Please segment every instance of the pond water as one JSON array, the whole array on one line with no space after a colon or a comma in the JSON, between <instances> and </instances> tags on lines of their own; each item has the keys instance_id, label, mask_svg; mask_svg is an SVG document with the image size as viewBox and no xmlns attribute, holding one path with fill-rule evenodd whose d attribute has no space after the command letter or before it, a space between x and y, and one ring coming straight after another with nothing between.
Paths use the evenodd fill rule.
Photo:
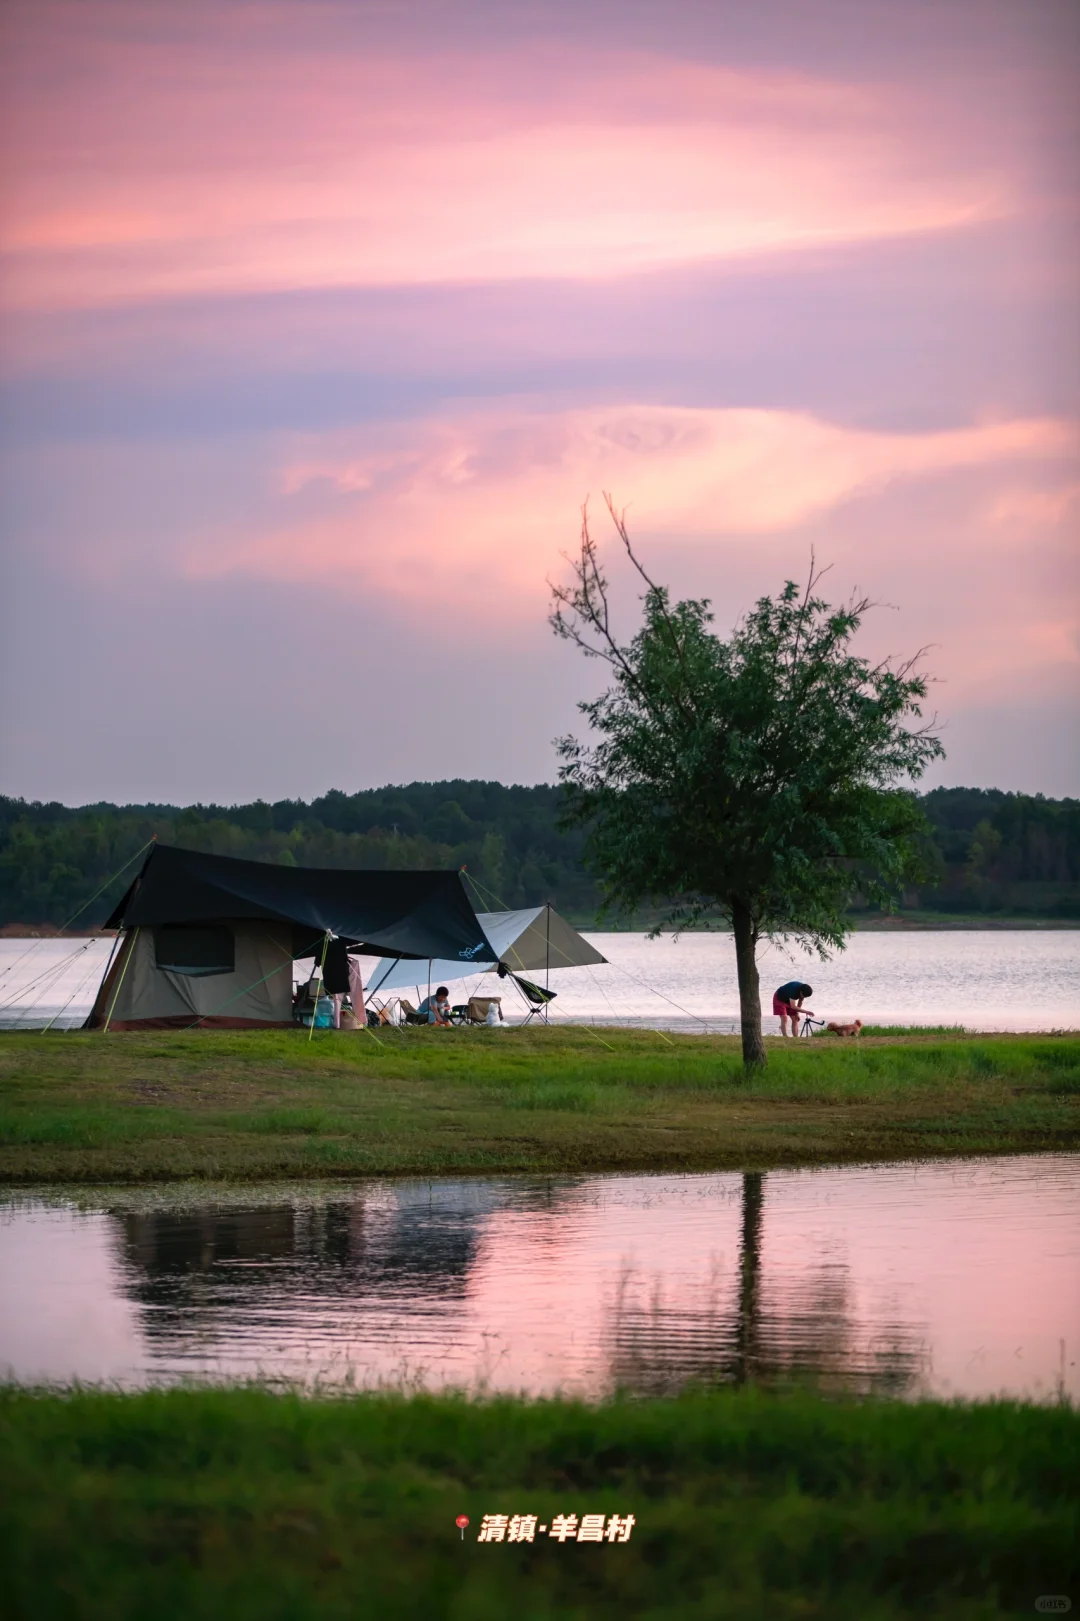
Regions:
<instances>
[{"instance_id":1,"label":"pond water","mask_svg":"<svg viewBox=\"0 0 1080 1621\"><path fill-rule=\"evenodd\" d=\"M845 950L826 964L770 944L761 950L762 1005L769 1011L773 987L795 977L816 987L810 1006L829 1020L862 1018L863 1023L961 1025L977 1030L1071 1029L1080 1026L1080 930L1029 930L865 932L852 935ZM609 961L603 966L557 970L550 980L557 995L552 1018L729 1032L736 1028L738 1003L733 944L729 934L697 933L651 941L640 933L590 934ZM0 1027L39 1028L53 1019L55 1028L73 1028L85 1019L113 943L109 940L31 940L0 939ZM453 1000L463 1000L472 989L497 987L492 976L477 976L455 983ZM524 1013L508 980L498 984L511 1021ZM780 1023L766 1011L765 1030L777 1031Z\"/></svg>"},{"instance_id":2,"label":"pond water","mask_svg":"<svg viewBox=\"0 0 1080 1621\"><path fill-rule=\"evenodd\" d=\"M805 1379L897 1396L1010 1394L1046 1400L1063 1390L1080 1397L1080 1156L1046 1155L747 1174L508 1178L225 1190L194 1204L175 1191L9 1194L0 1206L0 1371L20 1381L107 1380L126 1385L200 1377L239 1377L601 1395L619 1387L638 1393L670 1394L689 1382Z\"/></svg>"}]
</instances>

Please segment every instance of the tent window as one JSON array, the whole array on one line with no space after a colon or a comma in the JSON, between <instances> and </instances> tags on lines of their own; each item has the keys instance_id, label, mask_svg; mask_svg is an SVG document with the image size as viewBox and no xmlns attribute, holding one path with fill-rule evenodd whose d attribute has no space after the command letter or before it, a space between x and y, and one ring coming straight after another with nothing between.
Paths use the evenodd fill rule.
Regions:
<instances>
[{"instance_id":1,"label":"tent window","mask_svg":"<svg viewBox=\"0 0 1080 1621\"><path fill-rule=\"evenodd\" d=\"M176 973L191 976L208 976L232 973L235 969L235 944L232 930L225 925L171 925L155 928L154 933L156 967Z\"/></svg>"}]
</instances>

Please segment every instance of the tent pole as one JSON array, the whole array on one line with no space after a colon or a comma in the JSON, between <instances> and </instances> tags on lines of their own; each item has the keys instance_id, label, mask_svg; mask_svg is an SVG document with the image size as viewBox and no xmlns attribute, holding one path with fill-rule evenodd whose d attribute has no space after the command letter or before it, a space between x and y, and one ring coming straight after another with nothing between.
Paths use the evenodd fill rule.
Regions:
<instances>
[{"instance_id":1,"label":"tent pole","mask_svg":"<svg viewBox=\"0 0 1080 1621\"><path fill-rule=\"evenodd\" d=\"M546 952L545 975L545 989L550 990L550 924L551 904L549 900L545 909L546 929ZM544 1021L546 1025L549 1021L548 1012L550 1002L546 1002L544 1008Z\"/></svg>"},{"instance_id":2,"label":"tent pole","mask_svg":"<svg viewBox=\"0 0 1080 1621\"><path fill-rule=\"evenodd\" d=\"M122 968L114 997L108 1013L102 1034L108 1033L112 1015L115 1009L126 973L134 953L139 931L137 926L132 937L130 950Z\"/></svg>"},{"instance_id":3,"label":"tent pole","mask_svg":"<svg viewBox=\"0 0 1080 1621\"><path fill-rule=\"evenodd\" d=\"M317 1013L318 1003L323 981L323 972L331 931L327 930L324 935L322 955L320 962L312 1011L312 1020L309 1030L309 1043L312 1039Z\"/></svg>"}]
</instances>

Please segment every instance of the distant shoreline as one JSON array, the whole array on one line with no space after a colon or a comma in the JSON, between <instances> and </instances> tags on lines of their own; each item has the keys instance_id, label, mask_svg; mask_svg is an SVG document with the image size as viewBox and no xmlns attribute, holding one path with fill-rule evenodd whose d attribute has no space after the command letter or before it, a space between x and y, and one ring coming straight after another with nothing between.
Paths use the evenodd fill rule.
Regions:
<instances>
[{"instance_id":1,"label":"distant shoreline","mask_svg":"<svg viewBox=\"0 0 1080 1621\"><path fill-rule=\"evenodd\" d=\"M909 915L859 918L852 922L853 933L1050 931L1075 931L1080 929L1080 919L1019 917L1013 918L981 918L970 916L920 918ZM62 930L52 925L15 923L0 926L0 939L114 939L117 931L100 929L78 930ZM623 927L605 926L570 914L566 919L576 928L590 934L625 934L646 933L655 925L649 920L633 920ZM720 927L708 929L692 925L678 932L690 934L710 932L727 934L730 930Z\"/></svg>"},{"instance_id":2,"label":"distant shoreline","mask_svg":"<svg viewBox=\"0 0 1080 1621\"><path fill-rule=\"evenodd\" d=\"M969 931L992 932L1044 930L1074 931L1080 928L1080 919L1070 918L947 916L938 915L924 918L909 914L879 917L859 917L852 920L852 933L949 932ZM656 924L652 919L635 919L621 927L602 926L569 914L563 914L574 927L590 934L622 934L645 933ZM721 927L706 929L700 926L689 926L678 932L689 934L709 932L728 934L731 930ZM672 931L665 929L668 936Z\"/></svg>"}]
</instances>

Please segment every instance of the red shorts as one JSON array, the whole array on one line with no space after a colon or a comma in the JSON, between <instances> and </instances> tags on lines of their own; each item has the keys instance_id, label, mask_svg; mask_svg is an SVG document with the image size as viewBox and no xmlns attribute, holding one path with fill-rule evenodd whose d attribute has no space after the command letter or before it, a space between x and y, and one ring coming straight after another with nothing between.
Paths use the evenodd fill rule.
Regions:
<instances>
[{"instance_id":1,"label":"red shorts","mask_svg":"<svg viewBox=\"0 0 1080 1621\"><path fill-rule=\"evenodd\" d=\"M788 1016L797 1014L801 1011L793 1005L781 1001L778 997L774 995L772 1009L774 1016Z\"/></svg>"}]
</instances>

